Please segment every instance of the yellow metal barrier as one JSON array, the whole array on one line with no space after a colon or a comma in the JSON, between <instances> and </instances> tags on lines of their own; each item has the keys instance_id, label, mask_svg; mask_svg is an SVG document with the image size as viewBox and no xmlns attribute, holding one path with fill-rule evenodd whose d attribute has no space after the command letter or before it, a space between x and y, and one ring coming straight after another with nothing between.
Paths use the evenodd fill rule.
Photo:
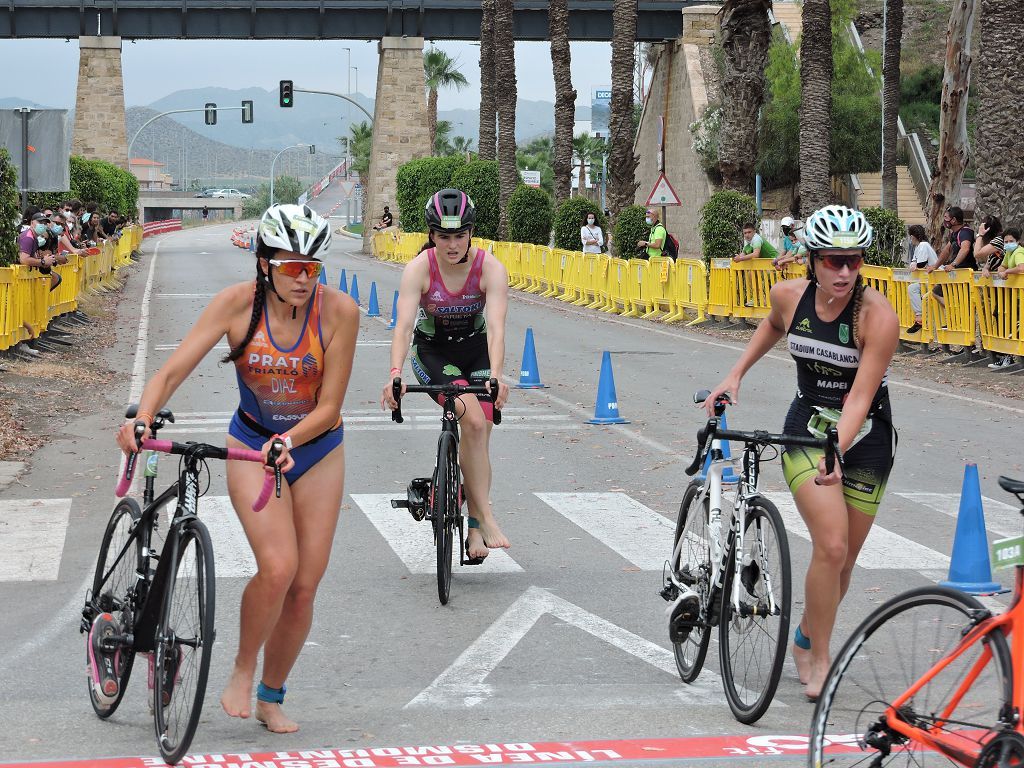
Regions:
<instances>
[{"instance_id":1,"label":"yellow metal barrier","mask_svg":"<svg viewBox=\"0 0 1024 768\"><path fill-rule=\"evenodd\" d=\"M761 319L767 317L770 311L769 295L771 287L783 277L781 272L775 268L770 259L754 259L732 264L734 276L732 287L734 293L732 313L736 317Z\"/></svg>"},{"instance_id":2,"label":"yellow metal barrier","mask_svg":"<svg viewBox=\"0 0 1024 768\"><path fill-rule=\"evenodd\" d=\"M714 317L731 317L734 293L734 282L733 263L732 259L712 259L710 266L709 293L707 313Z\"/></svg>"},{"instance_id":3,"label":"yellow metal barrier","mask_svg":"<svg viewBox=\"0 0 1024 768\"><path fill-rule=\"evenodd\" d=\"M70 255L67 264L56 267L55 271L61 276L62 281L55 291L48 292L47 318L51 319L75 310L77 306L79 283L78 277L80 270L81 257Z\"/></svg>"},{"instance_id":4,"label":"yellow metal barrier","mask_svg":"<svg viewBox=\"0 0 1024 768\"><path fill-rule=\"evenodd\" d=\"M605 312L622 314L628 311L629 307L626 284L629 279L629 261L613 257L609 262L607 277L607 295L605 306L600 309Z\"/></svg>"},{"instance_id":5,"label":"yellow metal barrier","mask_svg":"<svg viewBox=\"0 0 1024 768\"><path fill-rule=\"evenodd\" d=\"M962 269L951 272L936 270L929 274L929 285L933 288L938 287L941 297L934 292L928 304L936 339L940 344L949 345L973 346L976 336L976 319L974 309L974 274L972 270Z\"/></svg>"},{"instance_id":6,"label":"yellow metal barrier","mask_svg":"<svg viewBox=\"0 0 1024 768\"><path fill-rule=\"evenodd\" d=\"M566 263L562 270L563 290L557 298L562 301L572 303L578 300L583 290L583 283L584 253L578 252L566 251Z\"/></svg>"},{"instance_id":7,"label":"yellow metal barrier","mask_svg":"<svg viewBox=\"0 0 1024 768\"><path fill-rule=\"evenodd\" d=\"M860 276L863 283L869 287L873 288L883 294L895 308L892 296L893 284L893 271L891 268L873 265L864 264L860 270Z\"/></svg>"},{"instance_id":8,"label":"yellow metal barrier","mask_svg":"<svg viewBox=\"0 0 1024 768\"><path fill-rule=\"evenodd\" d=\"M582 264L580 272L580 288L577 299L572 302L575 306L587 306L598 299L599 293L599 277L601 273L601 262L607 262L608 257L602 254L582 254Z\"/></svg>"},{"instance_id":9,"label":"yellow metal barrier","mask_svg":"<svg viewBox=\"0 0 1024 768\"><path fill-rule=\"evenodd\" d=\"M690 259L679 259L674 263L672 283L674 310L668 317L661 318L666 322L677 322L686 318L688 312L693 312L695 317L688 325L704 322L707 318L705 313L708 306L708 279L707 270L702 260Z\"/></svg>"},{"instance_id":10,"label":"yellow metal barrier","mask_svg":"<svg viewBox=\"0 0 1024 768\"><path fill-rule=\"evenodd\" d=\"M1020 356L1024 354L1024 290L1024 275L1015 274L1003 279L996 277L978 277L976 287L976 304L984 349L989 351Z\"/></svg>"},{"instance_id":11,"label":"yellow metal barrier","mask_svg":"<svg viewBox=\"0 0 1024 768\"><path fill-rule=\"evenodd\" d=\"M888 297L896 312L899 320L901 341L909 343L928 343L934 339L932 324L932 316L927 306L933 299L930 293L927 274L923 270L893 269ZM915 319L911 298L912 293L918 294L921 300L922 328L912 335L906 330L914 325Z\"/></svg>"},{"instance_id":12,"label":"yellow metal barrier","mask_svg":"<svg viewBox=\"0 0 1024 768\"><path fill-rule=\"evenodd\" d=\"M667 257L655 257L648 260L648 267L642 276L644 281L641 287L641 295L647 311L641 316L646 319L663 319L675 312L674 299L674 264L672 259Z\"/></svg>"}]
</instances>

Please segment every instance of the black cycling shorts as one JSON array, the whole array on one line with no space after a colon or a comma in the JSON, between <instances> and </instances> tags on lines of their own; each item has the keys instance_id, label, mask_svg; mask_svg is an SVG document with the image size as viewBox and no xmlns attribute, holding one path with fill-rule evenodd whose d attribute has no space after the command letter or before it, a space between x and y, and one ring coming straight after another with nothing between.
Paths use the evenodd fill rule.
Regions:
<instances>
[{"instance_id":1,"label":"black cycling shorts","mask_svg":"<svg viewBox=\"0 0 1024 768\"><path fill-rule=\"evenodd\" d=\"M487 339L486 333L481 333L453 342L433 340L416 335L411 350L411 365L417 380L422 384L431 384L435 385L456 382L471 384L481 384L491 378ZM492 403L480 400L486 417L490 420Z\"/></svg>"}]
</instances>

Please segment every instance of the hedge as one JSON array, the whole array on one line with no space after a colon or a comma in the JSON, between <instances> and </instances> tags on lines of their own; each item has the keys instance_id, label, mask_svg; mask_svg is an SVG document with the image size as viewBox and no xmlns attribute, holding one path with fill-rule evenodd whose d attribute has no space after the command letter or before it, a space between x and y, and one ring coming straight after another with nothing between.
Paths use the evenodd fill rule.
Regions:
<instances>
[{"instance_id":1,"label":"hedge","mask_svg":"<svg viewBox=\"0 0 1024 768\"><path fill-rule=\"evenodd\" d=\"M451 176L451 186L467 193L473 201L476 208L476 218L475 235L485 239L498 240L499 204L499 186L497 161L487 161L475 160L463 164Z\"/></svg>"},{"instance_id":2,"label":"hedge","mask_svg":"<svg viewBox=\"0 0 1024 768\"><path fill-rule=\"evenodd\" d=\"M424 209L429 198L440 189L454 186L452 180L454 172L466 163L462 155L448 157L426 157L407 162L399 168L396 179L397 188L396 201L398 205L400 226L403 230L411 232L426 232L427 228L424 215Z\"/></svg>"},{"instance_id":3,"label":"hedge","mask_svg":"<svg viewBox=\"0 0 1024 768\"><path fill-rule=\"evenodd\" d=\"M904 240L906 236L906 225L896 212L878 207L869 207L861 210L863 214L874 230L874 240L872 246L867 249L866 256L867 263L887 267L905 267L904 254Z\"/></svg>"},{"instance_id":4,"label":"hedge","mask_svg":"<svg viewBox=\"0 0 1024 768\"><path fill-rule=\"evenodd\" d=\"M0 146L0 267L8 266L17 262L19 252L17 242L19 231L19 223L22 217L19 207L20 201L17 180L17 172L9 153L5 147Z\"/></svg>"},{"instance_id":5,"label":"hedge","mask_svg":"<svg viewBox=\"0 0 1024 768\"><path fill-rule=\"evenodd\" d=\"M510 198L508 206L509 228L510 241L543 245L548 245L550 241L552 222L552 198L542 189L520 185Z\"/></svg>"},{"instance_id":6,"label":"hedge","mask_svg":"<svg viewBox=\"0 0 1024 768\"><path fill-rule=\"evenodd\" d=\"M582 246L581 242L580 229L584 224L588 213L595 213L597 226L600 226L607 242L608 236L607 221L598 204L582 195L564 200L557 210L554 219L554 247L570 250L580 250Z\"/></svg>"},{"instance_id":7,"label":"hedge","mask_svg":"<svg viewBox=\"0 0 1024 768\"><path fill-rule=\"evenodd\" d=\"M716 258L730 258L738 252L742 242L742 226L752 221L757 229L760 221L757 214L756 203L752 196L731 190L723 190L713 194L701 209L700 216L699 232L702 242L703 256L706 262Z\"/></svg>"},{"instance_id":8,"label":"hedge","mask_svg":"<svg viewBox=\"0 0 1024 768\"><path fill-rule=\"evenodd\" d=\"M636 244L641 240L646 240L651 228L645 223L646 207L639 205L633 205L620 211L616 220L613 242L613 255L619 258L628 259L638 256L639 248Z\"/></svg>"},{"instance_id":9,"label":"hedge","mask_svg":"<svg viewBox=\"0 0 1024 768\"><path fill-rule=\"evenodd\" d=\"M56 208L65 200L76 198L84 202L95 201L103 212L116 211L126 216L134 216L137 212L139 191L138 182L134 175L122 168L106 161L86 159L80 156L71 156L70 161L70 190L66 192L52 193L35 193L29 196L32 204L42 207Z\"/></svg>"}]
</instances>

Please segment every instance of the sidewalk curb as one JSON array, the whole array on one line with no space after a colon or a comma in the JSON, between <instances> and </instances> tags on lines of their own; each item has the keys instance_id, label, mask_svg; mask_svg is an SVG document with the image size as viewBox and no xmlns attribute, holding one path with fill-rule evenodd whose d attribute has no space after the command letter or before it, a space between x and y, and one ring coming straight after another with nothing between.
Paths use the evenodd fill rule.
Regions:
<instances>
[{"instance_id":1,"label":"sidewalk curb","mask_svg":"<svg viewBox=\"0 0 1024 768\"><path fill-rule=\"evenodd\" d=\"M13 461L0 461L0 490L4 489L16 481L19 476L28 466L27 462Z\"/></svg>"}]
</instances>

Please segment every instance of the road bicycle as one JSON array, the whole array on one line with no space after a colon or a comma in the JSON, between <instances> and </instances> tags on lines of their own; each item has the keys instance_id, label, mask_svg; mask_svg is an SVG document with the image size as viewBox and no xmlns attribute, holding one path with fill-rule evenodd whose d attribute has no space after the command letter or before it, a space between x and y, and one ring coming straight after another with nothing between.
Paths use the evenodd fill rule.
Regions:
<instances>
[{"instance_id":1,"label":"road bicycle","mask_svg":"<svg viewBox=\"0 0 1024 768\"><path fill-rule=\"evenodd\" d=\"M149 654L151 704L159 750L166 763L177 763L187 751L196 730L204 698L214 638L215 581L214 556L209 532L198 516L201 476L209 459L263 462L261 452L188 442L182 443L154 439L161 428L175 420L172 412L164 408L155 416L149 429L154 438L139 442L145 452L143 506L131 497L123 498L129 490L140 453L129 455L115 492L119 498L103 534L91 589L87 592L79 630L87 635L87 666L89 698L96 713L103 720L115 713L124 695L137 653ZM159 452L181 456L178 477L160 496L154 496ZM280 451L270 450L270 465L274 466L253 506L254 512L264 508L273 491L280 496L281 472L275 463ZM160 534L160 512L171 503L175 505L159 554L154 545ZM140 420L134 430L139 441L146 425ZM135 418L138 406L130 407L125 417Z\"/></svg>"},{"instance_id":2,"label":"road bicycle","mask_svg":"<svg viewBox=\"0 0 1024 768\"><path fill-rule=\"evenodd\" d=\"M442 405L441 428L433 477L413 479L408 486L406 499L392 499L391 507L408 509L416 521L431 520L437 556L437 591L440 603L445 606L449 600L453 554L454 533L459 532L459 565L480 565L485 558L469 558L467 549L463 510L465 504L458 453L459 437L457 408L460 395L471 394L491 400L497 397L498 381L491 378L489 392L486 386L451 383L436 385L407 385L406 393L424 393L438 397ZM402 381L396 377L393 381L393 393L398 406L392 413L393 422L404 423L401 411ZM493 412L493 424L501 424L501 413L496 407Z\"/></svg>"},{"instance_id":3,"label":"road bicycle","mask_svg":"<svg viewBox=\"0 0 1024 768\"><path fill-rule=\"evenodd\" d=\"M676 523L671 559L665 563L661 596L670 603L669 631L678 671L683 682L692 683L702 670L714 626L719 629L720 665L725 695L736 720L748 724L758 721L771 704L781 674L790 623L791 597L791 570L788 541L782 518L774 504L758 491L762 453L771 445L805 446L824 450L829 472L839 456L834 428L825 438L719 429L719 420L730 400L724 395L715 401L715 416L697 433L698 452L685 474L693 476L707 461L706 476L691 481L684 494ZM723 441L743 442L744 448L728 525L723 527L723 504L727 504L723 474L737 459L724 457ZM711 394L706 390L694 394L695 403L703 403Z\"/></svg>"},{"instance_id":4,"label":"road bicycle","mask_svg":"<svg viewBox=\"0 0 1024 768\"><path fill-rule=\"evenodd\" d=\"M1009 609L995 615L974 597L948 587L928 586L908 591L882 604L855 630L833 662L815 711L810 735L809 766L959 765L974 768L1006 768L1024 765L1024 596L1024 535L992 543L994 565L998 567L1015 566L1014 591ZM1000 476L999 485L1024 505L1024 482Z\"/></svg>"}]
</instances>

